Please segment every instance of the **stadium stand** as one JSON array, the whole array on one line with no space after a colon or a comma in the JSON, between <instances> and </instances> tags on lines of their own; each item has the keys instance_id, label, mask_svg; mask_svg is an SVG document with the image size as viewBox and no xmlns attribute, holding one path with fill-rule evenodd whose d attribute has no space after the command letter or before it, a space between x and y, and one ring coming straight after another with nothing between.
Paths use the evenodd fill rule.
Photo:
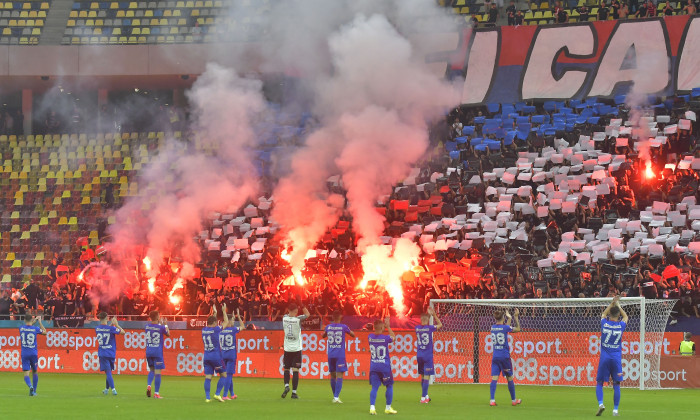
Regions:
<instances>
[{"instance_id":1,"label":"stadium stand","mask_svg":"<svg viewBox=\"0 0 700 420\"><path fill-rule=\"evenodd\" d=\"M270 7L270 1L249 1L237 3L235 7L235 14L228 12L233 2L221 0L191 1L107 2L74 2L61 44L134 44L157 43L191 43L202 42L246 40L256 36L256 22Z\"/></svg>"},{"instance_id":2,"label":"stadium stand","mask_svg":"<svg viewBox=\"0 0 700 420\"><path fill-rule=\"evenodd\" d=\"M50 5L50 1L16 1L12 2L0 2L0 44L21 45L34 45L38 44Z\"/></svg>"}]
</instances>

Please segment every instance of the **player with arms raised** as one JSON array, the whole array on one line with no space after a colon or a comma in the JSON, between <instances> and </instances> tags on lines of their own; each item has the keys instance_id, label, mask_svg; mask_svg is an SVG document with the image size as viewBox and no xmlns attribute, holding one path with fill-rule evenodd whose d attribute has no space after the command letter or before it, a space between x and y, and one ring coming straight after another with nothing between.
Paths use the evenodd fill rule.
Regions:
<instances>
[{"instance_id":1,"label":"player with arms raised","mask_svg":"<svg viewBox=\"0 0 700 420\"><path fill-rule=\"evenodd\" d=\"M117 395L112 372L114 369L116 354L116 334L123 334L124 330L118 325L116 317L113 317L109 326L108 323L108 313L102 312L97 316L101 323L95 328L98 345L98 353L100 368L106 375L106 387L102 394L108 395L110 388L113 395Z\"/></svg>"},{"instance_id":2,"label":"player with arms raised","mask_svg":"<svg viewBox=\"0 0 700 420\"><path fill-rule=\"evenodd\" d=\"M597 375L596 395L599 406L596 416L600 416L605 409L603 401L603 384L612 378L614 393L614 401L613 416L619 416L618 410L620 401L620 383L623 379L622 364L621 339L622 335L626 328L628 320L628 316L619 303L619 296L615 296L610 304L603 312L601 318L601 349Z\"/></svg>"},{"instance_id":3,"label":"player with arms raised","mask_svg":"<svg viewBox=\"0 0 700 420\"><path fill-rule=\"evenodd\" d=\"M370 394L370 415L376 415L376 411L375 406L378 390L382 384L387 388L385 393L386 403L385 414L397 414L397 411L393 409L391 405L393 398L393 384L394 380L390 361L389 344L394 341L395 335L390 326L388 316L385 321L377 319L374 323L374 333L368 334L368 342L371 355L369 377L369 381L372 388ZM384 334L385 327L388 335Z\"/></svg>"},{"instance_id":4,"label":"player with arms raised","mask_svg":"<svg viewBox=\"0 0 700 420\"><path fill-rule=\"evenodd\" d=\"M161 383L161 371L165 368L163 356L163 346L164 336L169 336L169 329L165 320L160 318L158 311L151 311L149 317L151 322L147 324L145 328L146 334L146 357L149 370L148 376L147 397L151 397L151 384L155 381L155 392L152 398L161 399L159 391Z\"/></svg>"},{"instance_id":5,"label":"player with arms raised","mask_svg":"<svg viewBox=\"0 0 700 420\"><path fill-rule=\"evenodd\" d=\"M333 314L333 322L325 327L322 337L327 339L327 353L331 387L333 394L333 403L342 403L339 397L342 388L344 372L347 372L347 368L345 350L345 335L347 334L354 338L355 334L350 329L347 325L341 323L342 319L342 313L336 310Z\"/></svg>"},{"instance_id":6,"label":"player with arms raised","mask_svg":"<svg viewBox=\"0 0 700 420\"><path fill-rule=\"evenodd\" d=\"M237 372L237 350L236 346L237 340L236 335L246 327L237 309L236 317L229 318L227 312L225 303L222 308L224 321L223 320L222 330L219 336L223 361L225 366L225 370L227 377L227 381L224 386L223 395L223 400L236 399L233 389L233 377ZM234 325L236 318L239 323L238 327Z\"/></svg>"},{"instance_id":7,"label":"player with arms raised","mask_svg":"<svg viewBox=\"0 0 700 420\"><path fill-rule=\"evenodd\" d=\"M421 381L422 391L420 403L429 403L430 399L428 395L428 391L430 380L430 376L434 374L433 351L433 333L442 327L442 323L437 317L433 309L429 308L428 313L421 314L421 324L415 328L417 340L417 358L418 372L421 377ZM431 315L435 321L435 325L430 325L430 319Z\"/></svg>"},{"instance_id":8,"label":"player with arms raised","mask_svg":"<svg viewBox=\"0 0 700 420\"><path fill-rule=\"evenodd\" d=\"M211 315L207 319L207 326L202 329L202 337L204 345L203 365L205 376L204 389L207 403L211 401L210 394L212 376L216 371L220 376L217 383L216 393L213 398L220 402L225 402L221 396L221 392L224 386L228 382L222 359L220 340L221 327L217 325L217 314L216 307L214 304ZM224 306L223 310L226 310Z\"/></svg>"},{"instance_id":9,"label":"player with arms raised","mask_svg":"<svg viewBox=\"0 0 700 420\"><path fill-rule=\"evenodd\" d=\"M494 315L496 322L491 328L491 337L493 348L493 353L491 369L492 377L490 385L490 406L496 406L495 398L495 394L499 377L501 373L508 380L508 389L510 393L513 407L521 403L521 400L516 398L512 364L510 353L509 340L508 333L517 333L521 331L519 319L519 309L515 308L513 318L508 311L495 310ZM510 327L513 320L515 323L514 327Z\"/></svg>"},{"instance_id":10,"label":"player with arms raised","mask_svg":"<svg viewBox=\"0 0 700 420\"><path fill-rule=\"evenodd\" d=\"M299 369L301 368L302 358L301 322L309 316L309 311L305 306L303 309L303 315L298 315L298 307L295 303L291 303L288 307L288 313L284 315L283 319L284 339L284 353L283 358L284 380L284 390L280 397L285 398L289 392L290 369L292 372L292 399L298 399L297 390L299 378Z\"/></svg>"},{"instance_id":11,"label":"player with arms raised","mask_svg":"<svg viewBox=\"0 0 700 420\"><path fill-rule=\"evenodd\" d=\"M38 384L38 376L37 372L38 362L37 339L37 334L46 334L46 330L41 321L41 317L35 317L32 315L28 314L24 316L25 325L19 327L21 344L21 356L22 368L24 375L24 380L29 389L29 396L33 396L37 395L36 391ZM31 370L32 375L32 379L30 382L29 374ZM38 322L39 326L34 326L34 322Z\"/></svg>"}]
</instances>

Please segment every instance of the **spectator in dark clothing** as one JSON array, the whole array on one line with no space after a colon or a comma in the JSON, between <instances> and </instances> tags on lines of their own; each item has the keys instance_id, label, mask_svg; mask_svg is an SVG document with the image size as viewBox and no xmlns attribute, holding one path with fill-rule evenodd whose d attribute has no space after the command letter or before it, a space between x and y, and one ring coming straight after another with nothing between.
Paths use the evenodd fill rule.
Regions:
<instances>
[{"instance_id":1,"label":"spectator in dark clothing","mask_svg":"<svg viewBox=\"0 0 700 420\"><path fill-rule=\"evenodd\" d=\"M521 10L518 10L515 16L515 25L518 26L523 25L524 23L524 15L523 15Z\"/></svg>"},{"instance_id":2,"label":"spectator in dark clothing","mask_svg":"<svg viewBox=\"0 0 700 420\"><path fill-rule=\"evenodd\" d=\"M0 290L0 320L10 320L9 316L12 304L13 303L8 294L5 290Z\"/></svg>"},{"instance_id":3,"label":"spectator in dark clothing","mask_svg":"<svg viewBox=\"0 0 700 420\"><path fill-rule=\"evenodd\" d=\"M612 17L615 21L616 20L620 18L620 13L619 13L621 6L620 2L617 0L613 0L611 4L611 11Z\"/></svg>"},{"instance_id":4,"label":"spectator in dark clothing","mask_svg":"<svg viewBox=\"0 0 700 420\"><path fill-rule=\"evenodd\" d=\"M495 26L496 23L498 18L499 12L496 4L492 3L488 13L489 16L488 21L489 26Z\"/></svg>"},{"instance_id":5,"label":"spectator in dark clothing","mask_svg":"<svg viewBox=\"0 0 700 420\"><path fill-rule=\"evenodd\" d=\"M604 1L602 1L600 5L598 10L597 19L600 21L604 21L608 20L609 13L609 9Z\"/></svg>"},{"instance_id":6,"label":"spectator in dark clothing","mask_svg":"<svg viewBox=\"0 0 700 420\"><path fill-rule=\"evenodd\" d=\"M508 21L508 25L512 26L516 25L516 21L515 17L517 12L516 9L515 2L511 1L509 6L506 9L507 17Z\"/></svg>"},{"instance_id":7,"label":"spectator in dark clothing","mask_svg":"<svg viewBox=\"0 0 700 420\"><path fill-rule=\"evenodd\" d=\"M584 22L588 21L590 13L590 11L586 5L585 4L578 8L579 17L579 21Z\"/></svg>"}]
</instances>

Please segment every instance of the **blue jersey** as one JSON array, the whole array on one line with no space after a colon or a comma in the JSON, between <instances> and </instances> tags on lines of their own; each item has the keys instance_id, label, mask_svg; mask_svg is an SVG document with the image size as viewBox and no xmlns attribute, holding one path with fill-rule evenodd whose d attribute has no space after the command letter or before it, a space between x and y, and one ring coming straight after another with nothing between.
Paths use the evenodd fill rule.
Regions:
<instances>
[{"instance_id":1,"label":"blue jersey","mask_svg":"<svg viewBox=\"0 0 700 420\"><path fill-rule=\"evenodd\" d=\"M20 332L21 348L21 357L36 356L38 355L37 348L37 334L41 334L41 330L38 326L28 325L24 325L19 328Z\"/></svg>"},{"instance_id":2,"label":"blue jersey","mask_svg":"<svg viewBox=\"0 0 700 420\"><path fill-rule=\"evenodd\" d=\"M613 321L606 319L601 319L601 358L604 358L616 360L621 360L622 355L621 348L621 337L626 328L626 323L623 321Z\"/></svg>"},{"instance_id":3,"label":"blue jersey","mask_svg":"<svg viewBox=\"0 0 700 420\"><path fill-rule=\"evenodd\" d=\"M327 350L328 358L345 358L345 335L351 331L347 324L331 323L325 327L325 332L327 336Z\"/></svg>"},{"instance_id":4,"label":"blue jersey","mask_svg":"<svg viewBox=\"0 0 700 420\"><path fill-rule=\"evenodd\" d=\"M117 327L109 325L100 325L95 328L98 345L98 357L116 358L116 334L120 334L120 330Z\"/></svg>"},{"instance_id":5,"label":"blue jersey","mask_svg":"<svg viewBox=\"0 0 700 420\"><path fill-rule=\"evenodd\" d=\"M202 330L202 337L204 345L204 360L214 360L218 361L222 359L221 353L221 349L219 340L219 336L221 332L221 326L215 326L213 327L204 327Z\"/></svg>"},{"instance_id":6,"label":"blue jersey","mask_svg":"<svg viewBox=\"0 0 700 420\"><path fill-rule=\"evenodd\" d=\"M165 326L158 324L154 324L150 323L145 326L146 336L146 340L147 344L146 349L146 357L163 357L163 346L164 336L168 335L167 331Z\"/></svg>"},{"instance_id":7,"label":"blue jersey","mask_svg":"<svg viewBox=\"0 0 700 420\"><path fill-rule=\"evenodd\" d=\"M393 340L389 335L371 333L368 337L368 341L371 354L370 368L370 372L374 371L379 372L391 372L391 367L389 349L389 344L393 342Z\"/></svg>"},{"instance_id":8,"label":"blue jersey","mask_svg":"<svg viewBox=\"0 0 700 420\"><path fill-rule=\"evenodd\" d=\"M512 327L510 325L500 324L494 324L491 328L491 335L493 347L493 358L502 359L510 359L510 349L509 345L508 334L513 331Z\"/></svg>"},{"instance_id":9,"label":"blue jersey","mask_svg":"<svg viewBox=\"0 0 700 420\"><path fill-rule=\"evenodd\" d=\"M237 356L236 345L237 341L236 336L240 331L238 327L232 326L234 327L228 327L220 331L219 342L222 355L224 359L231 360L235 360Z\"/></svg>"},{"instance_id":10,"label":"blue jersey","mask_svg":"<svg viewBox=\"0 0 700 420\"><path fill-rule=\"evenodd\" d=\"M417 340L417 357L425 359L432 359L433 355L433 333L438 329L433 325L418 325L415 329Z\"/></svg>"}]
</instances>

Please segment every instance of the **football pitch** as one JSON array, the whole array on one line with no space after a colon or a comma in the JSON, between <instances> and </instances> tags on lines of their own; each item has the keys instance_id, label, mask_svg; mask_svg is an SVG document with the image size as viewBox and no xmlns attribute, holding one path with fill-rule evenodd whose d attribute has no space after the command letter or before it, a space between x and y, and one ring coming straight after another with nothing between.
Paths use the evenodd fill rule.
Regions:
<instances>
[{"instance_id":1,"label":"football pitch","mask_svg":"<svg viewBox=\"0 0 700 420\"><path fill-rule=\"evenodd\" d=\"M103 395L104 376L81 374L41 374L37 396L31 398L20 373L0 373L0 419L36 419L200 419L238 418L247 419L355 419L359 417L369 417L369 384L365 381L345 381L341 396L344 404L332 404L329 382L325 380L300 380L299 400L281 399L282 380L234 378L234 389L239 398L234 401L204 403L203 377L163 377L161 392L163 399L155 400L145 396L146 376L114 376L119 396ZM431 404L419 404L420 384L400 382L395 385L393 408L399 412L395 417L426 420L439 418L516 419L536 419L540 420L590 418L594 417L597 407L593 388L519 386L517 391L524 404L515 407L511 406L506 385L499 384L496 397L499 407L489 407L488 385L432 385L430 389ZM642 391L623 388L620 412L622 418L637 419L670 416L677 418L696 418L700 410L700 390L672 390ZM606 388L604 417L612 417L612 388ZM385 417L383 387L376 403L378 417ZM216 378L212 382L212 393L215 388Z\"/></svg>"}]
</instances>

